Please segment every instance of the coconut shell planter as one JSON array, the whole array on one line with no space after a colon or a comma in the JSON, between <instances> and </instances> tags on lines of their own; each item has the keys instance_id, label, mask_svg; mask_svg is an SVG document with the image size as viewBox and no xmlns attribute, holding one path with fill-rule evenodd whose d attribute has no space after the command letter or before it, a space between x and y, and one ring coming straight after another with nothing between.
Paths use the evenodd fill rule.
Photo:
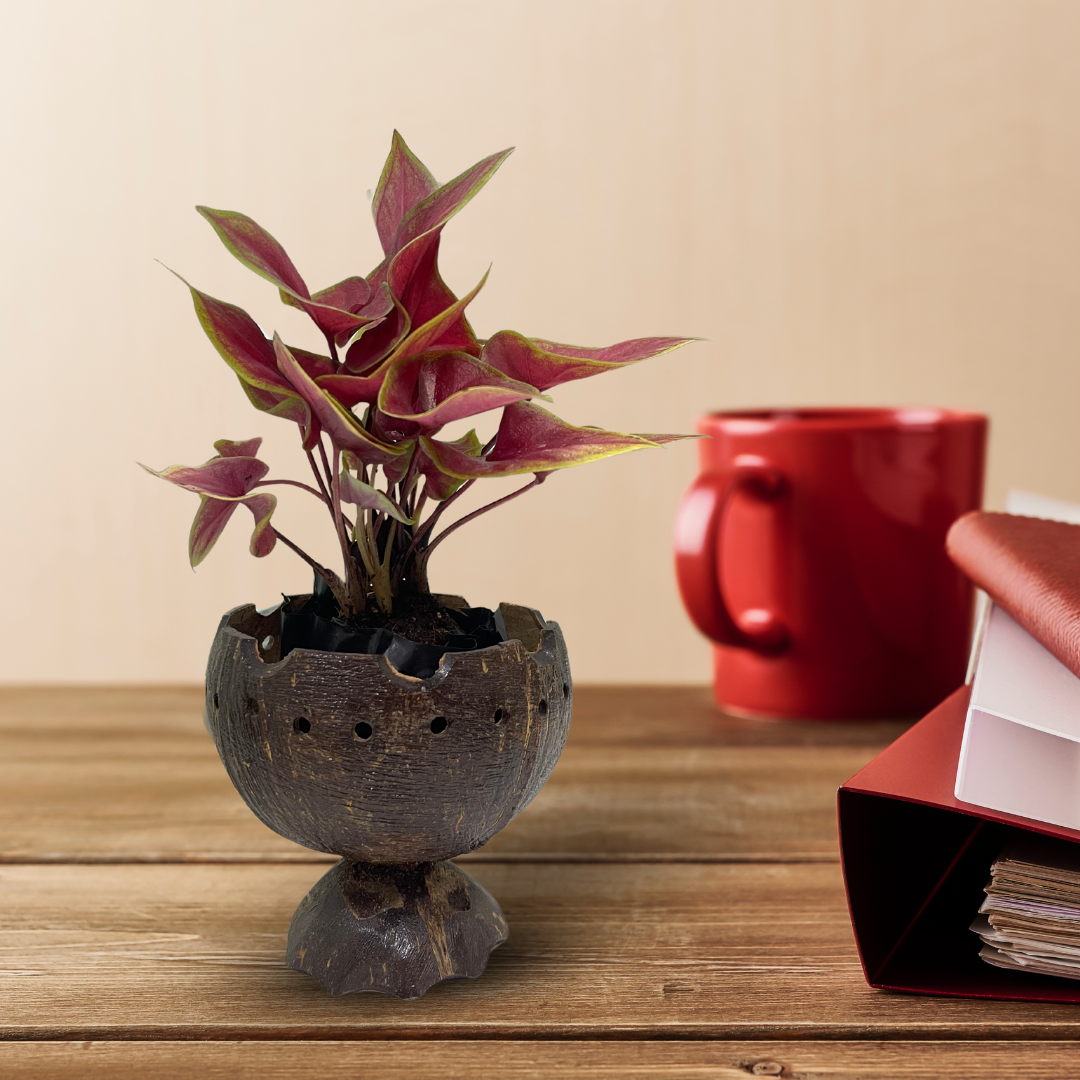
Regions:
<instances>
[{"instance_id":1,"label":"coconut shell planter","mask_svg":"<svg viewBox=\"0 0 1080 1080\"><path fill-rule=\"evenodd\" d=\"M314 589L263 613L248 605L230 610L217 629L207 670L206 721L231 780L255 814L283 837L342 858L301 901L288 931L287 962L335 994L369 990L414 999L440 980L477 977L509 930L496 900L449 860L484 845L536 796L561 754L571 719L571 677L560 628L527 607L471 608L459 597L431 594L427 569L433 551L462 525L536 487L556 470L684 438L676 435L637 435L569 425L533 402L557 385L626 366L685 345L684 338L642 338L603 348L579 348L503 330L480 340L463 314L482 282L459 300L439 275L437 257L443 228L501 166L509 150L485 159L447 183L439 184L396 133L371 206L385 257L371 273L312 292L278 241L238 211L197 208L236 259L274 285L282 302L310 318L327 343L325 355L287 345L277 333L269 338L245 311L188 286L201 326L257 411L295 424L310 473L306 480L269 478L258 438L216 441L216 455L201 465L147 471L200 496L187 551L193 567L205 558L241 505L254 517L249 549L256 558L286 547L314 571ZM274 517L280 484L304 490L328 513L341 560L336 569L324 565L286 536ZM525 485L463 515L458 500L481 479L527 477ZM501 409L493 434L437 438L444 425Z\"/></svg>"},{"instance_id":2,"label":"coconut shell planter","mask_svg":"<svg viewBox=\"0 0 1080 1080\"><path fill-rule=\"evenodd\" d=\"M497 901L449 859L484 845L535 797L556 763L566 740L571 716L571 681L566 649L560 629L530 609L503 604L498 611L510 639L490 647L448 654L426 680L400 673L387 656L295 649L281 660L281 609L262 616L249 604L224 616L212 646L207 676L206 718L223 763L242 797L264 824L293 841L343 858L303 899L291 923L287 951L289 965L312 975L333 995L373 989L404 998L418 997L438 980L479 976L492 949L507 939L507 926Z\"/></svg>"}]
</instances>

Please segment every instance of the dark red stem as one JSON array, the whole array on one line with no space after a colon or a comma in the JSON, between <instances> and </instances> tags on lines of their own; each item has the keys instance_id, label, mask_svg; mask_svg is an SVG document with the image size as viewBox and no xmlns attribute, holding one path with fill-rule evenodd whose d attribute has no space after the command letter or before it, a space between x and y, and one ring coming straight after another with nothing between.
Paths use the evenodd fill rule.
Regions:
<instances>
[{"instance_id":1,"label":"dark red stem","mask_svg":"<svg viewBox=\"0 0 1080 1080\"><path fill-rule=\"evenodd\" d=\"M457 529L485 513L516 498L532 488L536 487L546 479L547 473L537 474L532 482L504 497L486 505L458 520L444 530L427 546L425 555L430 555L434 548Z\"/></svg>"}]
</instances>

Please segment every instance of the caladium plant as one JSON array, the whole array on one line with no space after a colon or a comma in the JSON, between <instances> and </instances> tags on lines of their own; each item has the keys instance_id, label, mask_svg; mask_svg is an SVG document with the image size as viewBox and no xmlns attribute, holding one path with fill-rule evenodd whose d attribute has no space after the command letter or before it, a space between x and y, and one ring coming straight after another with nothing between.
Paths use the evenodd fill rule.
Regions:
<instances>
[{"instance_id":1,"label":"caladium plant","mask_svg":"<svg viewBox=\"0 0 1080 1080\"><path fill-rule=\"evenodd\" d=\"M505 330L478 340L464 313L488 276L459 300L437 270L437 257L443 226L479 191L511 152L496 153L441 186L396 133L371 206L385 257L373 271L312 292L281 245L252 219L238 212L197 207L235 258L278 288L282 302L308 314L326 340L325 355L287 345L276 333L268 338L247 312L189 286L200 324L256 409L295 423L315 482L267 478L268 466L256 457L262 439L215 442L217 455L199 467L173 466L154 474L198 494L201 499L188 542L193 567L206 556L241 502L255 515L250 553L265 557L279 540L303 558L327 584L344 617L372 609L390 616L396 597L427 593L427 561L436 547L460 526L543 482L552 471L637 449L658 446L684 436L626 434L567 424L534 402L557 385L626 366L677 348L690 339L661 337L632 340L606 348L577 348ZM277 498L267 490L281 483L301 487L326 505L341 549L343 574L321 565L270 523ZM533 477L526 485L437 531L445 512L479 479L514 475ZM501 408L496 436L482 444L475 431L453 440L437 437L447 424Z\"/></svg>"}]
</instances>

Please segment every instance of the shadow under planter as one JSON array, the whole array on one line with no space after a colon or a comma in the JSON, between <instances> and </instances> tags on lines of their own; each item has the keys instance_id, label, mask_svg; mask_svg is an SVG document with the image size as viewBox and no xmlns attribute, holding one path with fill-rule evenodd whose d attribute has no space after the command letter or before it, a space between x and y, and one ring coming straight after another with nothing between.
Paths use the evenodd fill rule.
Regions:
<instances>
[{"instance_id":1,"label":"shadow under planter","mask_svg":"<svg viewBox=\"0 0 1080 1080\"><path fill-rule=\"evenodd\" d=\"M418 997L439 980L479 976L492 950L508 938L507 926L496 900L449 859L484 845L535 797L557 762L568 733L573 699L568 659L560 628L527 608L504 604L499 607L510 640L488 648L446 654L434 675L424 680L399 673L385 656L296 649L280 660L280 609L263 616L251 605L236 608L223 617L211 650L206 687L206 721L230 778L251 809L271 829L304 846L344 857L308 893L293 916L286 949L289 966L310 973L332 995L371 989L407 999Z\"/></svg>"}]
</instances>

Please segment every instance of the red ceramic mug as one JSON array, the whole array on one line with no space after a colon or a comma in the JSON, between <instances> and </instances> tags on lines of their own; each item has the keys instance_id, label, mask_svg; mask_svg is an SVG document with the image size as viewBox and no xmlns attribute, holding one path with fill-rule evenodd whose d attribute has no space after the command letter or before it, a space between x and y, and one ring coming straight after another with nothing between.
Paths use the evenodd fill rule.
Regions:
<instances>
[{"instance_id":1,"label":"red ceramic mug","mask_svg":"<svg viewBox=\"0 0 1080 1080\"><path fill-rule=\"evenodd\" d=\"M939 409L834 408L716 413L699 421L702 472L681 502L675 529L676 572L683 601L695 625L714 642L714 691L721 708L761 716L844 719L922 715L963 682L973 608L973 588L945 554L945 534L956 517L981 506L987 425L983 415Z\"/></svg>"}]
</instances>

